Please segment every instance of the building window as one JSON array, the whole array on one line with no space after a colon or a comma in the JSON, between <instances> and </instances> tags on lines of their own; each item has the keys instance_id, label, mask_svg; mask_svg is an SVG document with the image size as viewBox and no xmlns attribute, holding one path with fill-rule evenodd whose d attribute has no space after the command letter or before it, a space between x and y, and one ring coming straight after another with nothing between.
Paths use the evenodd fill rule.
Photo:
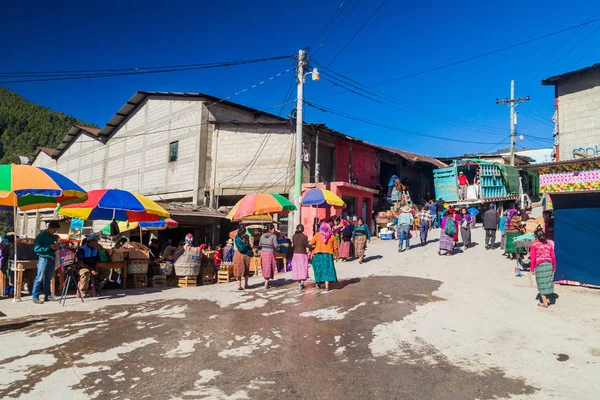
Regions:
<instances>
[{"instance_id":1,"label":"building window","mask_svg":"<svg viewBox=\"0 0 600 400\"><path fill-rule=\"evenodd\" d=\"M169 146L169 162L173 162L177 161L178 157L178 142L171 142Z\"/></svg>"}]
</instances>

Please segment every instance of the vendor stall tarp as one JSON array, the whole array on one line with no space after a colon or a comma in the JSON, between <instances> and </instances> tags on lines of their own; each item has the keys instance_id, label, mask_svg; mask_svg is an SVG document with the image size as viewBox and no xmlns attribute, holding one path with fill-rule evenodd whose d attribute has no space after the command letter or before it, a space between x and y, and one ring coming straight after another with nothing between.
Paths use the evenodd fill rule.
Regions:
<instances>
[{"instance_id":1,"label":"vendor stall tarp","mask_svg":"<svg viewBox=\"0 0 600 400\"><path fill-rule=\"evenodd\" d=\"M562 193L551 194L555 215L555 251L557 266L555 277L557 281L564 280L575 281L586 284L600 285L600 264L597 260L598 256L596 252L600 235L600 193Z\"/></svg>"}]
</instances>

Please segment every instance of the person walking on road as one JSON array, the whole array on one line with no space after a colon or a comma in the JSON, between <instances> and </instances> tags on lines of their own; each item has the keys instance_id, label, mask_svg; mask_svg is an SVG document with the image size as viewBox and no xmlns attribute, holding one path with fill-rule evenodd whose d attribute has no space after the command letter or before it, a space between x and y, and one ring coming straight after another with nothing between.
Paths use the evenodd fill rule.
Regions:
<instances>
[{"instance_id":1,"label":"person walking on road","mask_svg":"<svg viewBox=\"0 0 600 400\"><path fill-rule=\"evenodd\" d=\"M457 178L459 186L459 197L460 201L466 201L467 197L467 192L469 183L468 179L461 170L459 174L458 178Z\"/></svg>"},{"instance_id":2,"label":"person walking on road","mask_svg":"<svg viewBox=\"0 0 600 400\"><path fill-rule=\"evenodd\" d=\"M464 250L467 250L471 244L471 227L474 220L473 215L469 214L467 209L463 207L458 218L458 226L460 226L461 235L463 243Z\"/></svg>"},{"instance_id":3,"label":"person walking on road","mask_svg":"<svg viewBox=\"0 0 600 400\"><path fill-rule=\"evenodd\" d=\"M274 278L274 274L277 268L277 264L275 256L275 251L279 249L280 245L275 234L275 228L273 224L270 224L267 228L267 230L260 238L258 246L260 250L261 258L261 267L265 289L271 288L270 281Z\"/></svg>"},{"instance_id":4,"label":"person walking on road","mask_svg":"<svg viewBox=\"0 0 600 400\"><path fill-rule=\"evenodd\" d=\"M305 290L304 282L308 279L308 260L307 249L309 245L308 237L304 233L304 226L300 224L296 227L296 231L292 238L293 251L292 264L292 279L299 282L299 290Z\"/></svg>"},{"instance_id":5,"label":"person walking on road","mask_svg":"<svg viewBox=\"0 0 600 400\"><path fill-rule=\"evenodd\" d=\"M500 218L494 203L491 203L488 210L484 213L483 218L483 226L485 230L486 234L485 239L485 247L487 250L495 248L496 232L497 231Z\"/></svg>"},{"instance_id":6,"label":"person walking on road","mask_svg":"<svg viewBox=\"0 0 600 400\"><path fill-rule=\"evenodd\" d=\"M234 247L235 251L233 257L233 262L234 276L236 277L238 284L238 290L243 290L249 288L248 282L250 262L250 258L254 256L246 230L244 225L239 225L237 233L234 240ZM246 284L242 287L242 276L244 279Z\"/></svg>"},{"instance_id":7,"label":"person walking on road","mask_svg":"<svg viewBox=\"0 0 600 400\"><path fill-rule=\"evenodd\" d=\"M500 247L502 251L503 249L503 255L506 255L505 247L506 241L506 223L508 212L507 210L500 219L499 224L499 230L501 234L501 245Z\"/></svg>"},{"instance_id":8,"label":"person walking on road","mask_svg":"<svg viewBox=\"0 0 600 400\"><path fill-rule=\"evenodd\" d=\"M428 206L426 204L422 209L422 210L418 215L419 221L419 225L420 237L421 245L424 246L427 242L428 231L432 228L432 215Z\"/></svg>"},{"instance_id":9,"label":"person walking on road","mask_svg":"<svg viewBox=\"0 0 600 400\"><path fill-rule=\"evenodd\" d=\"M535 233L536 241L530 245L531 274L535 276L538 289L542 302L537 305L546 308L548 307L548 296L554 294L554 275L556 268L556 264L554 248L554 242L547 239L543 230L538 228Z\"/></svg>"},{"instance_id":10,"label":"person walking on road","mask_svg":"<svg viewBox=\"0 0 600 400\"><path fill-rule=\"evenodd\" d=\"M330 282L337 282L337 277L334 262L335 246L335 242L330 224L324 221L320 224L319 232L315 234L310 243L310 246L314 248L313 252L312 265L314 274L314 278L318 288L321 288L321 284L325 282L325 290L330 291Z\"/></svg>"},{"instance_id":11,"label":"person walking on road","mask_svg":"<svg viewBox=\"0 0 600 400\"><path fill-rule=\"evenodd\" d=\"M439 226L437 219L437 207L436 203L432 200L430 200L426 205L428 208L430 212L431 220L431 227L435 229Z\"/></svg>"},{"instance_id":12,"label":"person walking on road","mask_svg":"<svg viewBox=\"0 0 600 400\"><path fill-rule=\"evenodd\" d=\"M448 215L443 218L440 225L441 229L440 236L439 248L438 255L451 255L454 247L454 235L456 231L456 225L454 220L450 214L452 209L448 210Z\"/></svg>"},{"instance_id":13,"label":"person walking on road","mask_svg":"<svg viewBox=\"0 0 600 400\"><path fill-rule=\"evenodd\" d=\"M358 218L357 223L354 228L352 236L355 248L355 254L359 260L359 264L363 263L365 255L366 244L369 242L370 244L370 236L371 236L369 228L364 224L363 218Z\"/></svg>"},{"instance_id":14,"label":"person walking on road","mask_svg":"<svg viewBox=\"0 0 600 400\"><path fill-rule=\"evenodd\" d=\"M437 219L437 226L441 228L441 225L442 221L445 217L446 210L445 209L445 202L441 196L437 202L436 201Z\"/></svg>"},{"instance_id":15,"label":"person walking on road","mask_svg":"<svg viewBox=\"0 0 600 400\"><path fill-rule=\"evenodd\" d=\"M397 225L399 241L398 247L398 251L401 252L410 249L410 230L414 222L414 218L411 212L410 206L406 205L401 209L401 212L397 219ZM406 243L406 246L403 245Z\"/></svg>"},{"instance_id":16,"label":"person walking on road","mask_svg":"<svg viewBox=\"0 0 600 400\"><path fill-rule=\"evenodd\" d=\"M46 230L42 231L35 239L34 246L34 250L38 257L37 267L37 271L33 286L32 295L33 303L38 304L42 303L39 298L41 289L43 286L44 294L44 301L54 300L50 297L51 291L50 292L51 279L54 273L55 265L55 252L61 247L56 241L56 234L60 227L59 221L51 221L48 225Z\"/></svg>"},{"instance_id":17,"label":"person walking on road","mask_svg":"<svg viewBox=\"0 0 600 400\"><path fill-rule=\"evenodd\" d=\"M353 230L348 223L341 232L341 236L340 247L338 251L339 257L342 262L346 262L350 258L351 248L352 244Z\"/></svg>"}]
</instances>

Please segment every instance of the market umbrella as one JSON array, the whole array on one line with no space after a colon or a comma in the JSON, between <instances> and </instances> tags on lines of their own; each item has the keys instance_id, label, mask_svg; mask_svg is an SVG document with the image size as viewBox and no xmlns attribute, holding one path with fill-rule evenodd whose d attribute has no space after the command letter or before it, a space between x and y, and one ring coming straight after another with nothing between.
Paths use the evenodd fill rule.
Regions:
<instances>
[{"instance_id":1,"label":"market umbrella","mask_svg":"<svg viewBox=\"0 0 600 400\"><path fill-rule=\"evenodd\" d=\"M340 208L345 206L345 204L341 198L334 193L328 190L322 189L309 189L304 195L301 201L302 206L306 206L322 208L331 207L336 207Z\"/></svg>"},{"instance_id":2,"label":"market umbrella","mask_svg":"<svg viewBox=\"0 0 600 400\"><path fill-rule=\"evenodd\" d=\"M17 232L17 209L24 211L46 208L53 208L57 205L64 205L84 201L87 197L87 193L79 186L64 176L54 171L44 168L27 165L7 164L9 165L0 165L0 210L12 210L14 217L14 231ZM18 258L17 246L15 246L14 257L15 263L13 267L15 275L15 284L17 275L16 266ZM16 297L13 301L20 301Z\"/></svg>"},{"instance_id":3,"label":"market umbrella","mask_svg":"<svg viewBox=\"0 0 600 400\"><path fill-rule=\"evenodd\" d=\"M169 212L153 201L139 194L117 189L105 189L103 190L93 190L88 192L88 199L84 203L69 205L61 208L58 212L61 215L73 218L78 218L86 220L111 220L135 222L142 222L159 221L170 216Z\"/></svg>"},{"instance_id":4,"label":"market umbrella","mask_svg":"<svg viewBox=\"0 0 600 400\"><path fill-rule=\"evenodd\" d=\"M244 196L232 209L227 216L225 217L233 221L237 221L249 216L273 213L279 213L296 210L296 206L290 201L284 197L278 194L268 193L262 194L252 194Z\"/></svg>"},{"instance_id":5,"label":"market umbrella","mask_svg":"<svg viewBox=\"0 0 600 400\"><path fill-rule=\"evenodd\" d=\"M169 228L178 228L178 222L170 218L166 218L168 219L158 221L142 222L134 222L122 221L118 222L119 232L124 232L134 230L138 228L142 229L151 230L163 230ZM101 232L106 235L110 235L110 224L104 228Z\"/></svg>"}]
</instances>

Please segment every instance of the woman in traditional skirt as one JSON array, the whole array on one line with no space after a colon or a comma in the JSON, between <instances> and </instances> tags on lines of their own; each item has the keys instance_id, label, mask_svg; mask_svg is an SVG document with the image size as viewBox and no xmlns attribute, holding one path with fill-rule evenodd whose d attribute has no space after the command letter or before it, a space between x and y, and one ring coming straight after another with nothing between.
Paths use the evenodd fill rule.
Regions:
<instances>
[{"instance_id":1,"label":"woman in traditional skirt","mask_svg":"<svg viewBox=\"0 0 600 400\"><path fill-rule=\"evenodd\" d=\"M261 268L264 281L265 289L270 289L270 280L274 278L274 274L277 268L277 264L275 256L275 251L279 249L280 245L275 234L275 228L273 224L269 224L267 230L260 238L258 246L260 250L261 260Z\"/></svg>"},{"instance_id":2,"label":"woman in traditional skirt","mask_svg":"<svg viewBox=\"0 0 600 400\"><path fill-rule=\"evenodd\" d=\"M320 289L322 284L325 283L326 290L329 291L331 282L337 282L337 277L334 264L335 242L330 225L326 222L322 222L318 234L317 232L309 244L314 248L313 253L312 264L315 281Z\"/></svg>"},{"instance_id":3,"label":"woman in traditional skirt","mask_svg":"<svg viewBox=\"0 0 600 400\"><path fill-rule=\"evenodd\" d=\"M304 282L308 279L308 260L307 249L309 245L308 237L304 233L304 226L300 224L296 227L296 231L292 238L293 249L292 268L292 278L299 282L299 290L305 290Z\"/></svg>"},{"instance_id":4,"label":"woman in traditional skirt","mask_svg":"<svg viewBox=\"0 0 600 400\"><path fill-rule=\"evenodd\" d=\"M475 219L468 213L467 208L463 207L457 221L458 225L460 228L461 235L463 242L464 250L467 250L471 243L471 225Z\"/></svg>"},{"instance_id":5,"label":"woman in traditional skirt","mask_svg":"<svg viewBox=\"0 0 600 400\"><path fill-rule=\"evenodd\" d=\"M334 220L334 225L332 229L336 243L336 246L338 249L334 255L334 257L336 261L340 259L339 253L339 249L341 241L341 233L344 228L341 217L336 217Z\"/></svg>"},{"instance_id":6,"label":"woman in traditional skirt","mask_svg":"<svg viewBox=\"0 0 600 400\"><path fill-rule=\"evenodd\" d=\"M452 225L454 230L457 230L454 221L451 214L454 212L454 209L449 209L447 215L442 219L441 224L440 239L439 244L439 248L438 255L451 255L454 247L454 240L453 235L448 234L450 228L449 225Z\"/></svg>"},{"instance_id":7,"label":"woman in traditional skirt","mask_svg":"<svg viewBox=\"0 0 600 400\"><path fill-rule=\"evenodd\" d=\"M345 223L348 224L344 228L341 233L341 238L340 247L338 253L339 253L339 257L344 263L350 258L353 230L347 222Z\"/></svg>"},{"instance_id":8,"label":"woman in traditional skirt","mask_svg":"<svg viewBox=\"0 0 600 400\"><path fill-rule=\"evenodd\" d=\"M250 258L254 256L246 230L244 225L240 225L234 241L234 246L235 250L233 258L233 271L238 283L238 290L249 289L248 280L249 274ZM245 281L244 287L242 287L242 276Z\"/></svg>"},{"instance_id":9,"label":"woman in traditional skirt","mask_svg":"<svg viewBox=\"0 0 600 400\"><path fill-rule=\"evenodd\" d=\"M505 252L513 259L518 259L519 268L520 270L520 261L521 255L525 253L525 249L522 247L516 247L514 243L514 239L519 236L523 233L523 227L521 223L521 218L518 214L518 212L516 209L512 209L507 212L506 227L506 237Z\"/></svg>"},{"instance_id":10,"label":"woman in traditional skirt","mask_svg":"<svg viewBox=\"0 0 600 400\"><path fill-rule=\"evenodd\" d=\"M453 245L455 248L458 244L460 226L458 223L459 214L458 210L453 208L451 213L449 214L450 216L454 221L456 227L456 231L453 237Z\"/></svg>"},{"instance_id":11,"label":"woman in traditional skirt","mask_svg":"<svg viewBox=\"0 0 600 400\"><path fill-rule=\"evenodd\" d=\"M537 306L548 308L548 296L554 294L554 275L556 268L556 263L554 249L554 242L547 239L543 229L538 229L535 233L536 241L530 245L531 274L535 276L538 289L542 303Z\"/></svg>"},{"instance_id":12,"label":"woman in traditional skirt","mask_svg":"<svg viewBox=\"0 0 600 400\"><path fill-rule=\"evenodd\" d=\"M364 260L366 245L368 241L370 244L370 231L368 227L364 223L363 218L358 218L357 223L354 228L353 235L352 235L355 248L355 254L359 260L359 264L362 264Z\"/></svg>"}]
</instances>

